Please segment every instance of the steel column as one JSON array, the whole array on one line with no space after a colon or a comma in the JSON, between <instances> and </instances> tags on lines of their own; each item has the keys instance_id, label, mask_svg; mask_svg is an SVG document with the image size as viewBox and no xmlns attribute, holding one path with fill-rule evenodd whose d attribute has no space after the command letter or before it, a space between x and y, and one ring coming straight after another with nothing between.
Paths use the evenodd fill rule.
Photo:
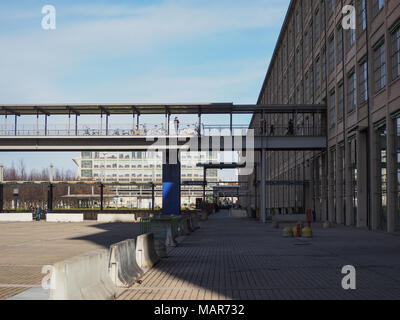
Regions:
<instances>
[{"instance_id":1,"label":"steel column","mask_svg":"<svg viewBox=\"0 0 400 320\"><path fill-rule=\"evenodd\" d=\"M262 148L261 153L261 179L260 177L261 183L261 210L260 215L262 223L266 223L266 150Z\"/></svg>"}]
</instances>

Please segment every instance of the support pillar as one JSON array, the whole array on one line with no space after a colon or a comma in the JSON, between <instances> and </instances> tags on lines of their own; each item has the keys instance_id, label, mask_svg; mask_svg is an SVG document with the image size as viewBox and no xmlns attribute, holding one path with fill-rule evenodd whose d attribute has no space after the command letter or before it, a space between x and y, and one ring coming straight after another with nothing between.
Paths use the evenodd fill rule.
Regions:
<instances>
[{"instance_id":1,"label":"support pillar","mask_svg":"<svg viewBox=\"0 0 400 320\"><path fill-rule=\"evenodd\" d=\"M335 204L334 199L335 181L334 176L335 178L335 169L336 169L333 165L336 160L335 158L334 160L333 150L330 150L328 156L328 164L329 162L328 171L328 221L332 223L333 222L335 222ZM336 150L335 153L336 155Z\"/></svg>"},{"instance_id":2,"label":"support pillar","mask_svg":"<svg viewBox=\"0 0 400 320\"><path fill-rule=\"evenodd\" d=\"M261 185L261 208L260 217L262 222L266 224L266 150L262 148L261 155L261 179L260 177Z\"/></svg>"},{"instance_id":3,"label":"support pillar","mask_svg":"<svg viewBox=\"0 0 400 320\"><path fill-rule=\"evenodd\" d=\"M231 112L230 115L230 134L233 135L233 116Z\"/></svg>"},{"instance_id":4,"label":"support pillar","mask_svg":"<svg viewBox=\"0 0 400 320\"><path fill-rule=\"evenodd\" d=\"M14 132L15 130L15 135L17 135L17 115L15 115L15 125Z\"/></svg>"},{"instance_id":5,"label":"support pillar","mask_svg":"<svg viewBox=\"0 0 400 320\"><path fill-rule=\"evenodd\" d=\"M380 194L381 190L381 184L379 176L380 174L378 146L378 135L375 129L371 129L370 136L370 151L371 171L370 175L371 195L371 230L378 230L379 223L378 214L380 210L380 204L381 198Z\"/></svg>"},{"instance_id":6,"label":"support pillar","mask_svg":"<svg viewBox=\"0 0 400 320\"><path fill-rule=\"evenodd\" d=\"M106 136L108 136L109 128L109 116L110 115L106 114Z\"/></svg>"},{"instance_id":7,"label":"support pillar","mask_svg":"<svg viewBox=\"0 0 400 320\"><path fill-rule=\"evenodd\" d=\"M346 208L345 221L345 225L350 226L352 225L352 216L353 212L352 199L352 184L351 163L351 154L350 145L348 141L345 141L345 194Z\"/></svg>"},{"instance_id":8,"label":"support pillar","mask_svg":"<svg viewBox=\"0 0 400 320\"><path fill-rule=\"evenodd\" d=\"M4 208L4 191L3 193L4 187L2 183L0 183L0 212L3 212Z\"/></svg>"},{"instance_id":9,"label":"support pillar","mask_svg":"<svg viewBox=\"0 0 400 320\"><path fill-rule=\"evenodd\" d=\"M76 113L75 118L75 134L77 137L78 133L78 116Z\"/></svg>"},{"instance_id":10,"label":"support pillar","mask_svg":"<svg viewBox=\"0 0 400 320\"><path fill-rule=\"evenodd\" d=\"M4 178L3 173L4 168L3 165L0 165L0 212L3 212L4 208L4 189L3 182Z\"/></svg>"},{"instance_id":11,"label":"support pillar","mask_svg":"<svg viewBox=\"0 0 400 320\"><path fill-rule=\"evenodd\" d=\"M47 136L47 130L48 132L47 127L47 122L48 118L47 120L47 114L45 114L45 136Z\"/></svg>"},{"instance_id":12,"label":"support pillar","mask_svg":"<svg viewBox=\"0 0 400 320\"><path fill-rule=\"evenodd\" d=\"M104 207L103 209L104 195L104 185L102 184L100 184L100 211L103 211Z\"/></svg>"},{"instance_id":13,"label":"support pillar","mask_svg":"<svg viewBox=\"0 0 400 320\"><path fill-rule=\"evenodd\" d=\"M328 220L328 210L327 201L328 185L328 181L327 176L328 172L327 167L328 167L327 160L327 152L323 152L321 156L322 157L321 161L322 165L322 176L321 180L322 188L321 193L322 191L321 198L322 201L321 206L322 206L321 211L323 219L326 221Z\"/></svg>"},{"instance_id":14,"label":"support pillar","mask_svg":"<svg viewBox=\"0 0 400 320\"><path fill-rule=\"evenodd\" d=\"M181 165L179 160L179 156L177 156L176 163L172 163L176 161L170 161L171 152L180 152L177 150L166 150L163 154L162 181L162 214L177 215L181 213Z\"/></svg>"},{"instance_id":15,"label":"support pillar","mask_svg":"<svg viewBox=\"0 0 400 320\"><path fill-rule=\"evenodd\" d=\"M387 232L395 232L396 230L397 200L398 202L398 188L397 165L397 148L396 144L397 134L397 129L395 125L395 121L389 115L387 121L386 120L387 126Z\"/></svg>"},{"instance_id":16,"label":"support pillar","mask_svg":"<svg viewBox=\"0 0 400 320\"><path fill-rule=\"evenodd\" d=\"M155 186L153 182L151 186L152 188L152 211L154 211L155 207Z\"/></svg>"},{"instance_id":17,"label":"support pillar","mask_svg":"<svg viewBox=\"0 0 400 320\"><path fill-rule=\"evenodd\" d=\"M344 203L343 194L344 190L343 189L343 159L344 155L343 152L343 148L339 145L337 145L336 152L336 165L337 169L336 178L336 224L340 224L344 223L343 210Z\"/></svg>"},{"instance_id":18,"label":"support pillar","mask_svg":"<svg viewBox=\"0 0 400 320\"><path fill-rule=\"evenodd\" d=\"M202 204L202 208L205 209L206 197L206 186L207 182L206 177L207 172L206 167L203 167L203 189Z\"/></svg>"},{"instance_id":19,"label":"support pillar","mask_svg":"<svg viewBox=\"0 0 400 320\"><path fill-rule=\"evenodd\" d=\"M48 212L51 212L53 209L53 187L55 187L51 184L49 184L48 193Z\"/></svg>"},{"instance_id":20,"label":"support pillar","mask_svg":"<svg viewBox=\"0 0 400 320\"><path fill-rule=\"evenodd\" d=\"M357 134L357 197L357 227L363 228L367 228L367 212L368 208L367 203L368 199L367 180L367 157L369 156L367 153L367 130L362 131L358 131Z\"/></svg>"}]
</instances>

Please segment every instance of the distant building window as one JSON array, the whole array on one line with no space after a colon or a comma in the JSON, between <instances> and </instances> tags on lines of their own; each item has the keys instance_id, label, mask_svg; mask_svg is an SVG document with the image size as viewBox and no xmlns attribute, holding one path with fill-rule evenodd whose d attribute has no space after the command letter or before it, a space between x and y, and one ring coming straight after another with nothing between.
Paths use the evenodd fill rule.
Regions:
<instances>
[{"instance_id":1,"label":"distant building window","mask_svg":"<svg viewBox=\"0 0 400 320\"><path fill-rule=\"evenodd\" d=\"M332 35L329 39L329 71L333 71L335 66L335 51L334 40L334 36Z\"/></svg>"},{"instance_id":2,"label":"distant building window","mask_svg":"<svg viewBox=\"0 0 400 320\"><path fill-rule=\"evenodd\" d=\"M350 28L351 29L346 30L346 38L347 36L346 42L347 46L347 50L349 50L355 42L355 30Z\"/></svg>"},{"instance_id":3,"label":"distant building window","mask_svg":"<svg viewBox=\"0 0 400 320\"><path fill-rule=\"evenodd\" d=\"M372 15L375 16L376 16L383 7L384 5L384 0L373 0L372 5Z\"/></svg>"},{"instance_id":4,"label":"distant building window","mask_svg":"<svg viewBox=\"0 0 400 320\"><path fill-rule=\"evenodd\" d=\"M340 121L343 119L344 109L344 89L343 82L341 82L338 87L338 121Z\"/></svg>"},{"instance_id":5,"label":"distant building window","mask_svg":"<svg viewBox=\"0 0 400 320\"><path fill-rule=\"evenodd\" d=\"M318 57L315 64L316 71L315 80L315 84L317 89L319 89L321 85L321 74L320 61L320 57Z\"/></svg>"},{"instance_id":6,"label":"distant building window","mask_svg":"<svg viewBox=\"0 0 400 320\"><path fill-rule=\"evenodd\" d=\"M92 176L92 170L81 170L81 177L84 178L91 178Z\"/></svg>"},{"instance_id":7,"label":"distant building window","mask_svg":"<svg viewBox=\"0 0 400 320\"><path fill-rule=\"evenodd\" d=\"M91 159L92 157L92 153L90 152L82 152L81 155L82 155L82 159Z\"/></svg>"},{"instance_id":8,"label":"distant building window","mask_svg":"<svg viewBox=\"0 0 400 320\"><path fill-rule=\"evenodd\" d=\"M329 107L329 111L330 127L331 127L335 126L336 122L336 97L335 90L333 90L332 92L331 90L329 102L330 103Z\"/></svg>"},{"instance_id":9,"label":"distant building window","mask_svg":"<svg viewBox=\"0 0 400 320\"><path fill-rule=\"evenodd\" d=\"M365 103L368 99L368 68L368 63L366 58L360 63L359 68L359 93L360 103Z\"/></svg>"},{"instance_id":10,"label":"distant building window","mask_svg":"<svg viewBox=\"0 0 400 320\"><path fill-rule=\"evenodd\" d=\"M357 28L359 33L360 33L366 29L367 23L367 0L357 0Z\"/></svg>"},{"instance_id":11,"label":"distant building window","mask_svg":"<svg viewBox=\"0 0 400 320\"><path fill-rule=\"evenodd\" d=\"M354 70L349 74L348 79L348 112L351 112L355 110L356 104L356 88L357 84L356 79L356 74Z\"/></svg>"},{"instance_id":12,"label":"distant building window","mask_svg":"<svg viewBox=\"0 0 400 320\"><path fill-rule=\"evenodd\" d=\"M321 70L321 74L322 80L323 82L326 78L327 72L326 73L327 69L326 62L327 64L326 57L326 49L325 47L322 51L322 57Z\"/></svg>"},{"instance_id":13,"label":"distant building window","mask_svg":"<svg viewBox=\"0 0 400 320\"><path fill-rule=\"evenodd\" d=\"M395 31L392 32L391 39L391 47L392 53L391 51L392 69L392 78L393 80L399 77L400 75L400 24Z\"/></svg>"},{"instance_id":14,"label":"distant building window","mask_svg":"<svg viewBox=\"0 0 400 320\"><path fill-rule=\"evenodd\" d=\"M320 36L320 15L319 10L318 8L315 14L315 40L317 40Z\"/></svg>"},{"instance_id":15,"label":"distant building window","mask_svg":"<svg viewBox=\"0 0 400 320\"><path fill-rule=\"evenodd\" d=\"M82 168L87 168L85 169L90 168L91 170L92 166L92 161L90 160L83 160L82 163Z\"/></svg>"},{"instance_id":16,"label":"distant building window","mask_svg":"<svg viewBox=\"0 0 400 320\"><path fill-rule=\"evenodd\" d=\"M375 88L375 92L377 92L384 88L386 85L386 73L385 66L386 68L385 52L385 48L384 41L381 41L380 44L376 45L374 49L374 76Z\"/></svg>"},{"instance_id":17,"label":"distant building window","mask_svg":"<svg viewBox=\"0 0 400 320\"><path fill-rule=\"evenodd\" d=\"M336 44L337 50L337 54L338 62L342 61L343 57L343 29L341 25L339 25L336 32L337 34L336 39L337 43Z\"/></svg>"},{"instance_id":18,"label":"distant building window","mask_svg":"<svg viewBox=\"0 0 400 320\"><path fill-rule=\"evenodd\" d=\"M329 15L332 15L334 13L335 5L335 0L328 0L328 9Z\"/></svg>"}]
</instances>

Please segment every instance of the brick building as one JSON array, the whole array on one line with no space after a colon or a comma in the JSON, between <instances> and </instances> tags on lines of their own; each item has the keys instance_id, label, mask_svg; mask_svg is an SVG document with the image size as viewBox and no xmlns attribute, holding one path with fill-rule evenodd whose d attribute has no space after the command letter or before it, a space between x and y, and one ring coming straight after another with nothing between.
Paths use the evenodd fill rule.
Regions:
<instances>
[{"instance_id":1,"label":"brick building","mask_svg":"<svg viewBox=\"0 0 400 320\"><path fill-rule=\"evenodd\" d=\"M267 181L279 180L288 182L277 186L267 185L267 213L297 213L309 208L314 210L319 220L393 232L400 228L400 61L400 1L393 0L292 0L290 4L257 104L328 104L326 124L327 128L328 148L323 152L267 151ZM260 167L251 176L243 177L255 191L253 196L242 200L249 205L260 207L259 187ZM343 14L342 10L345 5L351 5L355 8L356 28L347 30L342 27ZM251 127L258 130L263 120L273 124L282 120L274 118L265 119L260 114L253 116ZM318 127L324 119L307 117L296 120L296 125L303 126L309 122Z\"/></svg>"}]
</instances>

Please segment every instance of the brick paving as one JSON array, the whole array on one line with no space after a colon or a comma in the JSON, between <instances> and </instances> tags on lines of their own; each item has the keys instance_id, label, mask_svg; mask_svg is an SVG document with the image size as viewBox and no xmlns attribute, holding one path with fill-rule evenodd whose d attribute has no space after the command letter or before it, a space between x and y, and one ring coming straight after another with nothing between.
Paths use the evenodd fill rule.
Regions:
<instances>
[{"instance_id":1,"label":"brick paving","mask_svg":"<svg viewBox=\"0 0 400 320\"><path fill-rule=\"evenodd\" d=\"M134 285L122 293L118 299L147 300L186 300L276 299L280 300L297 299L400 299L400 236L386 233L379 233L347 227L337 226L331 229L322 229L320 225L314 225L314 239L292 238L281 238L282 229L272 229L270 225L263 225L256 221L245 219L229 218L225 211L211 216L209 220L201 223L201 228L185 238L178 247L169 249L169 257L164 259L142 277L142 283ZM344 265L354 265L357 271L357 289L348 291L342 289L341 285L342 277L341 270Z\"/></svg>"},{"instance_id":2,"label":"brick paving","mask_svg":"<svg viewBox=\"0 0 400 320\"><path fill-rule=\"evenodd\" d=\"M28 222L0 223L0 299L6 299L33 287L40 287L43 276L41 272L44 265L50 265L55 263L83 253L101 248L107 248L112 244L130 238L135 238L139 232L139 225L135 223L102 223L87 221L80 223L54 223L42 221L38 222Z\"/></svg>"}]
</instances>

